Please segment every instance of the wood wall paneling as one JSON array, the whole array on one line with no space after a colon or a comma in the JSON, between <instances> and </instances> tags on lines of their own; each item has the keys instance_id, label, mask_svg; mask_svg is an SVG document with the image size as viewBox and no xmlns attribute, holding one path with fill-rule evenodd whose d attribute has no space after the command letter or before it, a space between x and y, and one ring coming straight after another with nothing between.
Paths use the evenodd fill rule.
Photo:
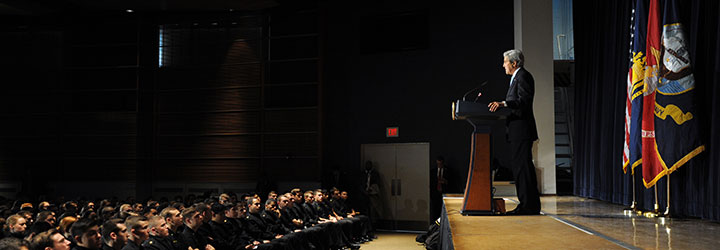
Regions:
<instances>
[{"instance_id":1,"label":"wood wall paneling","mask_svg":"<svg viewBox=\"0 0 720 250\"><path fill-rule=\"evenodd\" d=\"M158 25L164 40L155 43L147 42L155 38L147 32L149 26L158 24L129 15L70 17L62 24L22 31L0 31L0 69L5 83L0 89L0 180L17 180L18 175L41 171L44 175L25 185L63 181L111 181L124 184L140 181L166 182L251 183L257 181L262 172L271 173L273 179L299 182L320 181L319 139L319 56L318 15L316 11L272 11L268 14L222 17ZM147 65L148 57L161 56L162 67ZM30 192L45 193L42 187ZM147 46L160 46L157 51Z\"/></svg>"}]
</instances>

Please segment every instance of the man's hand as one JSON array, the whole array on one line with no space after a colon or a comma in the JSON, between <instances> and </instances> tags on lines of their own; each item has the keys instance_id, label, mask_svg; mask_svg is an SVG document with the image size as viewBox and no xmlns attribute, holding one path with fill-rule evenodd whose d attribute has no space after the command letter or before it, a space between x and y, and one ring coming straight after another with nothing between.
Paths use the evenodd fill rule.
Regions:
<instances>
[{"instance_id":1,"label":"man's hand","mask_svg":"<svg viewBox=\"0 0 720 250\"><path fill-rule=\"evenodd\" d=\"M494 112L500 107L504 107L503 103L501 102L492 102L488 104L489 110L489 111Z\"/></svg>"},{"instance_id":2,"label":"man's hand","mask_svg":"<svg viewBox=\"0 0 720 250\"><path fill-rule=\"evenodd\" d=\"M299 226L300 226L304 223L300 220L298 219L293 219L292 221L294 225Z\"/></svg>"},{"instance_id":3,"label":"man's hand","mask_svg":"<svg viewBox=\"0 0 720 250\"><path fill-rule=\"evenodd\" d=\"M205 250L215 250L215 249L212 245L208 244L205 246Z\"/></svg>"}]
</instances>

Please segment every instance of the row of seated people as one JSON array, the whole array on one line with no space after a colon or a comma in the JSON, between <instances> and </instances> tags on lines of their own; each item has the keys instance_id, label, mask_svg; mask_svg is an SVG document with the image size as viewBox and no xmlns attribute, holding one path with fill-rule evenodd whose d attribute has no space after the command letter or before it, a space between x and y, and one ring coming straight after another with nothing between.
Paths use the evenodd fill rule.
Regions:
<instances>
[{"instance_id":1,"label":"row of seated people","mask_svg":"<svg viewBox=\"0 0 720 250\"><path fill-rule=\"evenodd\" d=\"M306 250L321 249L358 249L360 244L373 239L372 228L369 218L356 212L347 205L347 191L331 190L331 197L324 189L302 192L297 188L292 191L281 195L271 191L268 200L264 201L257 195L247 195L238 200L231 195L221 194L219 198L196 203L186 208L183 203L161 204L150 201L145 209L135 210L136 206L125 204L117 205L117 210L112 206L104 206L99 214L90 208L78 214L66 210L55 211L39 209L36 214L28 210L23 210L8 217L4 224L0 250L175 250L231 250L254 249ZM65 214L56 225L56 212Z\"/></svg>"}]
</instances>

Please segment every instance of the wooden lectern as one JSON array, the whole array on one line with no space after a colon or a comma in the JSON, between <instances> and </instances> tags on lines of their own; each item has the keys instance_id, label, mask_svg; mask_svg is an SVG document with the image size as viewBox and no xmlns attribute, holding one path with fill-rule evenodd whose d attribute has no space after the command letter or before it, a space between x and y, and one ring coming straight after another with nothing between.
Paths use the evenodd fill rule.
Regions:
<instances>
[{"instance_id":1,"label":"wooden lectern","mask_svg":"<svg viewBox=\"0 0 720 250\"><path fill-rule=\"evenodd\" d=\"M464 215L491 215L495 214L495 208L493 205L493 198L491 168L492 153L491 146L491 125L499 120L503 120L510 114L510 110L502 108L490 113L487 103L480 103L458 100L452 104L454 120L460 119L468 121L474 128L471 138L471 150L470 161L467 180L461 213Z\"/></svg>"}]
</instances>

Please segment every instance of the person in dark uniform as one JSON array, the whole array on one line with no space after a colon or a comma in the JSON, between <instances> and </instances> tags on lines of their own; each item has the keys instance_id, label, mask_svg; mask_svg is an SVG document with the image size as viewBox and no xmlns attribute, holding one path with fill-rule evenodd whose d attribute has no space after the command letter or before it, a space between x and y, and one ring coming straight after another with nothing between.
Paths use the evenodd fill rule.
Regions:
<instances>
[{"instance_id":1,"label":"person in dark uniform","mask_svg":"<svg viewBox=\"0 0 720 250\"><path fill-rule=\"evenodd\" d=\"M313 191L306 191L304 194L304 198L305 202L300 205L301 209L305 213L306 217L306 222L321 228L328 239L328 245L332 248L338 248L345 245L344 240L344 236L341 228L339 224L333 223L329 220L322 218L317 214L313 205L315 197Z\"/></svg>"},{"instance_id":2,"label":"person in dark uniform","mask_svg":"<svg viewBox=\"0 0 720 250\"><path fill-rule=\"evenodd\" d=\"M321 190L316 190L315 192L314 201L312 205L318 217L319 221L323 221L327 223L331 223L336 227L335 231L340 232L340 236L342 239L342 245L349 248L354 249L359 249L360 246L351 242L352 236L352 226L349 221L343 220L339 218L332 214L332 210L329 205L325 203L326 199L325 200L326 193Z\"/></svg>"},{"instance_id":3,"label":"person in dark uniform","mask_svg":"<svg viewBox=\"0 0 720 250\"><path fill-rule=\"evenodd\" d=\"M357 218L361 221L363 229L362 228L363 236L363 241L371 241L376 238L373 233L373 229L369 216L361 214L351 207L348 201L348 191L340 191L340 196L341 205L343 208L344 213L355 218Z\"/></svg>"},{"instance_id":4,"label":"person in dark uniform","mask_svg":"<svg viewBox=\"0 0 720 250\"><path fill-rule=\"evenodd\" d=\"M47 231L39 233L38 235L34 236L31 242L30 246L30 250L49 250L66 250L70 250L70 241L68 240L54 228Z\"/></svg>"},{"instance_id":5,"label":"person in dark uniform","mask_svg":"<svg viewBox=\"0 0 720 250\"><path fill-rule=\"evenodd\" d=\"M177 208L173 207L167 207L160 212L160 216L164 219L167 224L168 228L168 239L171 243L173 245L173 249L178 250L187 250L187 246L179 238L179 234L184 230L184 226L182 218L180 212Z\"/></svg>"},{"instance_id":6,"label":"person in dark uniform","mask_svg":"<svg viewBox=\"0 0 720 250\"><path fill-rule=\"evenodd\" d=\"M277 203L280 214L279 218L279 222L287 228L301 231L305 238L316 248L325 249L329 248L329 237L323 234L324 232L323 228L314 226L306 222L304 214L299 213L294 206L294 198L295 196L290 193L285 193L287 194L279 195Z\"/></svg>"},{"instance_id":7,"label":"person in dark uniform","mask_svg":"<svg viewBox=\"0 0 720 250\"><path fill-rule=\"evenodd\" d=\"M284 194L279 196L277 200L278 210L280 213L279 219L281 224L288 228L292 230L298 229L299 230L305 228L304 218L293 209L293 205L289 194Z\"/></svg>"},{"instance_id":8,"label":"person in dark uniform","mask_svg":"<svg viewBox=\"0 0 720 250\"><path fill-rule=\"evenodd\" d=\"M231 250L239 248L249 248L253 246L253 240L240 228L234 229L233 225L228 220L226 213L227 212L234 208L234 204L227 202L223 204L213 204L211 208L213 216L209 224L212 230L213 245L219 250Z\"/></svg>"},{"instance_id":9,"label":"person in dark uniform","mask_svg":"<svg viewBox=\"0 0 720 250\"><path fill-rule=\"evenodd\" d=\"M187 208L182 211L182 216L185 227L184 231L180 234L180 238L185 245L194 249L205 250L216 250L213 246L208 243L210 240L198 233L198 229L201 227L204 222L203 216L202 215L196 206L192 206Z\"/></svg>"},{"instance_id":10,"label":"person in dark uniform","mask_svg":"<svg viewBox=\"0 0 720 250\"><path fill-rule=\"evenodd\" d=\"M270 240L274 239L278 239L283 236L272 232L268 229L268 225L266 223L262 218L261 213L261 203L259 198L251 198L248 207L248 212L246 216L246 223L248 231L253 238L258 239L262 239L264 243L269 243Z\"/></svg>"},{"instance_id":11,"label":"person in dark uniform","mask_svg":"<svg viewBox=\"0 0 720 250\"><path fill-rule=\"evenodd\" d=\"M169 237L169 231L167 223L162 216L154 216L148 219L148 230L149 238L143 242L141 246L146 250L174 250L174 246L168 237Z\"/></svg>"},{"instance_id":12,"label":"person in dark uniform","mask_svg":"<svg viewBox=\"0 0 720 250\"><path fill-rule=\"evenodd\" d=\"M124 223L127 227L128 233L128 240L126 244L121 250L143 250L142 243L149 238L148 229L148 222L146 218L142 216L131 216L127 217Z\"/></svg>"},{"instance_id":13,"label":"person in dark uniform","mask_svg":"<svg viewBox=\"0 0 720 250\"><path fill-rule=\"evenodd\" d=\"M312 191L306 191L304 194L304 201L301 205L302 210L306 214L307 218L306 220L310 223L313 224L318 224L320 223L319 218L312 205L314 198L314 192Z\"/></svg>"},{"instance_id":14,"label":"person in dark uniform","mask_svg":"<svg viewBox=\"0 0 720 250\"><path fill-rule=\"evenodd\" d=\"M281 245L274 244L270 243L271 244L262 243L263 239L257 239L252 237L247 229L248 227L247 216L248 206L244 199L235 204L236 214L230 213L226 213L227 221L234 227L233 232L249 238L253 245L249 247L247 245L246 248L253 249L283 249Z\"/></svg>"},{"instance_id":15,"label":"person in dark uniform","mask_svg":"<svg viewBox=\"0 0 720 250\"><path fill-rule=\"evenodd\" d=\"M102 250L121 250L125 245L128 239L127 233L127 229L122 219L110 219L103 224L101 230L103 243Z\"/></svg>"},{"instance_id":16,"label":"person in dark uniform","mask_svg":"<svg viewBox=\"0 0 720 250\"><path fill-rule=\"evenodd\" d=\"M275 248L279 249L286 248L287 244L280 239L284 236L272 232L266 222L262 217L261 212L261 203L259 198L253 198L249 198L248 211L245 220L248 234L256 240L260 240L266 244L271 243L276 246Z\"/></svg>"},{"instance_id":17,"label":"person in dark uniform","mask_svg":"<svg viewBox=\"0 0 720 250\"><path fill-rule=\"evenodd\" d=\"M294 231L289 228L285 227L283 224L279 223L279 219L280 213L277 204L274 199L270 199L265 202L265 209L259 213L260 215L265 222L271 232L281 235L286 235Z\"/></svg>"},{"instance_id":18,"label":"person in dark uniform","mask_svg":"<svg viewBox=\"0 0 720 250\"><path fill-rule=\"evenodd\" d=\"M315 202L316 210L321 209L319 210L323 211L318 213L324 215L323 217L329 218L343 227L343 232L348 240L352 240L353 234L352 222L346 220L341 216L335 213L332 207L332 202L329 196L328 190L320 189L316 191Z\"/></svg>"},{"instance_id":19,"label":"person in dark uniform","mask_svg":"<svg viewBox=\"0 0 720 250\"><path fill-rule=\"evenodd\" d=\"M234 213L226 213L227 220L233 227L233 231L237 232L241 232L249 238L252 239L246 231L245 228L246 228L244 219L247 214L247 205L244 201L240 201L235 205L235 209Z\"/></svg>"},{"instance_id":20,"label":"person in dark uniform","mask_svg":"<svg viewBox=\"0 0 720 250\"><path fill-rule=\"evenodd\" d=\"M281 213L278 209L277 204L275 200L267 200L266 203L265 210L260 213L262 218L265 222L267 226L268 230L279 235L283 235L280 240L288 244L292 249L296 249L300 250L305 249L312 249L315 247L310 245L305 234L301 230L297 229L289 228L282 224L280 219Z\"/></svg>"},{"instance_id":21,"label":"person in dark uniform","mask_svg":"<svg viewBox=\"0 0 720 250\"><path fill-rule=\"evenodd\" d=\"M194 205L197 209L197 210L202 216L202 223L198 229L196 230L198 234L207 239L208 239L207 243L215 246L212 241L212 230L209 224L212 218L212 212L208 203L198 203Z\"/></svg>"},{"instance_id":22,"label":"person in dark uniform","mask_svg":"<svg viewBox=\"0 0 720 250\"><path fill-rule=\"evenodd\" d=\"M532 146L534 141L538 139L537 130L533 110L534 88L534 80L531 74L524 68L524 56L520 50L514 49L503 53L504 60L503 65L506 75L512 75L508 92L505 100L488 103L489 111L494 112L499 108L511 108L511 113L506 120L507 138L512 156L512 167L519 203L517 208L506 214L513 215L528 215L539 214L540 208L539 192L537 188L537 179L534 165L532 161Z\"/></svg>"},{"instance_id":23,"label":"person in dark uniform","mask_svg":"<svg viewBox=\"0 0 720 250\"><path fill-rule=\"evenodd\" d=\"M351 226L352 230L352 239L351 239L353 243L363 243L367 240L362 239L365 234L364 228L360 219L356 218L352 215L347 210L344 205L344 201L340 198L340 190L334 187L330 191L331 196L328 202L330 205L334 215L344 221L348 221Z\"/></svg>"},{"instance_id":24,"label":"person in dark uniform","mask_svg":"<svg viewBox=\"0 0 720 250\"><path fill-rule=\"evenodd\" d=\"M81 218L73 224L70 230L74 240L75 240L76 246L71 249L75 250L98 250L102 247L102 243L99 226L97 221L87 218Z\"/></svg>"}]
</instances>

